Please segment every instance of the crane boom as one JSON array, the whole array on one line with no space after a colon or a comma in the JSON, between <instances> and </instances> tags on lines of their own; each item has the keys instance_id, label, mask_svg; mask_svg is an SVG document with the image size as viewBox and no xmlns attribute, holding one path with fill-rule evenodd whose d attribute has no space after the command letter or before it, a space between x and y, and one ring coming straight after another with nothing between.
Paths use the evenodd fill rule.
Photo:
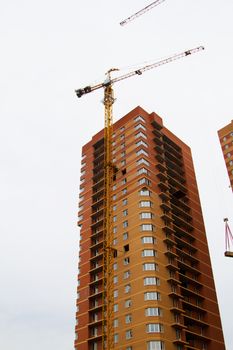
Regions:
<instances>
[{"instance_id":1,"label":"crane boom","mask_svg":"<svg viewBox=\"0 0 233 350\"><path fill-rule=\"evenodd\" d=\"M204 46L200 46L193 49L188 50L174 55L167 58L143 67L136 70L128 73L124 75L111 79L109 76L105 82L92 86L87 86L81 89L75 90L76 94L79 98L85 94L86 94L101 88L105 88L119 81L124 80L131 77L136 75L140 75L144 72L158 67L165 64L169 63L187 56L198 52L204 50Z\"/></svg>"},{"instance_id":2,"label":"crane boom","mask_svg":"<svg viewBox=\"0 0 233 350\"><path fill-rule=\"evenodd\" d=\"M153 8L165 1L166 0L157 0L153 2L142 9L134 14L130 16L124 20L120 22L120 25L123 26L129 23L129 22L142 15Z\"/></svg>"},{"instance_id":3,"label":"crane boom","mask_svg":"<svg viewBox=\"0 0 233 350\"><path fill-rule=\"evenodd\" d=\"M174 55L149 65L115 78L111 78L111 72L118 69L110 69L107 73L107 80L94 86L88 86L74 91L79 98L85 94L89 93L98 89L103 88L104 90L104 99L103 101L105 109L104 138L104 187L103 196L104 208L103 231L103 248L102 286L102 350L114 350L114 344L113 313L114 300L113 295L114 286L113 281L113 263L115 251L113 247L112 211L112 188L114 171L118 170L114 166L112 160L112 134L113 126L112 107L115 100L112 85L117 82L131 77L135 75L140 75L144 72L162 65L203 50L204 46L199 46L199 47Z\"/></svg>"}]
</instances>

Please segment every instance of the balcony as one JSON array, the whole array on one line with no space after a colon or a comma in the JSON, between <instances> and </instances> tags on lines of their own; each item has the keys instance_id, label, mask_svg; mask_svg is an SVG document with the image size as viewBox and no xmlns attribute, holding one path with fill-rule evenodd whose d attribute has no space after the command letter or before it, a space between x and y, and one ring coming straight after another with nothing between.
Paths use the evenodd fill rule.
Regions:
<instances>
[{"instance_id":1,"label":"balcony","mask_svg":"<svg viewBox=\"0 0 233 350\"><path fill-rule=\"evenodd\" d=\"M183 156L180 149L179 151L177 150L173 147L167 143L165 141L164 145L164 149L167 151L179 160L182 160Z\"/></svg>"},{"instance_id":2,"label":"balcony","mask_svg":"<svg viewBox=\"0 0 233 350\"><path fill-rule=\"evenodd\" d=\"M195 248L193 244L194 238L192 235L191 238L189 242L182 239L177 235L175 237L176 244L177 243L187 249L193 252L193 253L197 252L197 248ZM180 229L179 227L178 229ZM189 237L188 238L189 240Z\"/></svg>"},{"instance_id":3,"label":"balcony","mask_svg":"<svg viewBox=\"0 0 233 350\"><path fill-rule=\"evenodd\" d=\"M171 211L171 207L169 202L162 202L160 205L160 206L163 210L168 212Z\"/></svg>"},{"instance_id":4,"label":"balcony","mask_svg":"<svg viewBox=\"0 0 233 350\"><path fill-rule=\"evenodd\" d=\"M182 218L179 217L173 213L172 212L172 216L176 230L176 232L180 233L181 235L185 235L187 234L195 239L194 238L190 233L191 232L195 229L194 228L192 224L186 221Z\"/></svg>"},{"instance_id":5,"label":"balcony","mask_svg":"<svg viewBox=\"0 0 233 350\"><path fill-rule=\"evenodd\" d=\"M161 132L159 130L155 129L152 131L155 136L159 138L162 136Z\"/></svg>"},{"instance_id":6,"label":"balcony","mask_svg":"<svg viewBox=\"0 0 233 350\"><path fill-rule=\"evenodd\" d=\"M179 173L180 175L184 175L184 169L183 171L182 166L179 165L170 159L166 158L166 163L167 169L173 169Z\"/></svg>"},{"instance_id":7,"label":"balcony","mask_svg":"<svg viewBox=\"0 0 233 350\"><path fill-rule=\"evenodd\" d=\"M170 185L172 186L173 190L173 192L176 192L177 190L181 190L182 192L186 194L187 192L187 188L183 185L176 179L169 176L168 175L168 180Z\"/></svg>"},{"instance_id":8,"label":"balcony","mask_svg":"<svg viewBox=\"0 0 233 350\"><path fill-rule=\"evenodd\" d=\"M155 157L160 163L164 163L165 161L164 155L163 157L162 155L158 153L158 154L155 155Z\"/></svg>"},{"instance_id":9,"label":"balcony","mask_svg":"<svg viewBox=\"0 0 233 350\"><path fill-rule=\"evenodd\" d=\"M179 174L178 172L173 169L169 168L167 171L168 175L172 178L176 179L178 181L182 184L186 182L184 175Z\"/></svg>"},{"instance_id":10,"label":"balcony","mask_svg":"<svg viewBox=\"0 0 233 350\"><path fill-rule=\"evenodd\" d=\"M158 138L157 136L153 139L156 144L160 146L163 145L163 141L159 136Z\"/></svg>"},{"instance_id":11,"label":"balcony","mask_svg":"<svg viewBox=\"0 0 233 350\"><path fill-rule=\"evenodd\" d=\"M188 265L186 262L179 260L178 261L178 266L184 269L185 270L192 271L190 272L196 275L201 273L196 267Z\"/></svg>"},{"instance_id":12,"label":"balcony","mask_svg":"<svg viewBox=\"0 0 233 350\"><path fill-rule=\"evenodd\" d=\"M159 182L158 185L160 187L161 191L164 191L165 192L169 190L169 188L168 184L167 184L163 182Z\"/></svg>"},{"instance_id":13,"label":"balcony","mask_svg":"<svg viewBox=\"0 0 233 350\"><path fill-rule=\"evenodd\" d=\"M189 253L176 247L176 250L179 256L179 257L183 257L183 258L188 260L192 262L193 263L198 263L199 261L198 259L193 256Z\"/></svg>"},{"instance_id":14,"label":"balcony","mask_svg":"<svg viewBox=\"0 0 233 350\"><path fill-rule=\"evenodd\" d=\"M209 327L209 324L202 320L195 317L193 317L189 315L186 313L185 312L184 317L188 322L189 320L193 323L195 323L201 327Z\"/></svg>"},{"instance_id":15,"label":"balcony","mask_svg":"<svg viewBox=\"0 0 233 350\"><path fill-rule=\"evenodd\" d=\"M183 282L187 282L197 286L202 287L202 283L198 281L195 279L194 279L187 275L182 274L180 270L179 274L180 276L180 281Z\"/></svg>"},{"instance_id":16,"label":"balcony","mask_svg":"<svg viewBox=\"0 0 233 350\"><path fill-rule=\"evenodd\" d=\"M168 179L166 174L161 172L159 173L157 173L156 176L163 182L167 181L167 179Z\"/></svg>"},{"instance_id":17,"label":"balcony","mask_svg":"<svg viewBox=\"0 0 233 350\"><path fill-rule=\"evenodd\" d=\"M164 203L164 201L167 202L170 200L170 195L166 192L161 192L160 191L159 196L162 200Z\"/></svg>"},{"instance_id":18,"label":"balcony","mask_svg":"<svg viewBox=\"0 0 233 350\"><path fill-rule=\"evenodd\" d=\"M163 146L156 145L154 148L157 152L158 154L163 155L164 153L164 151Z\"/></svg>"},{"instance_id":19,"label":"balcony","mask_svg":"<svg viewBox=\"0 0 233 350\"><path fill-rule=\"evenodd\" d=\"M163 126L159 124L155 121L151 121L153 122L151 123L154 128L159 131L163 128ZM154 130L153 131L154 133Z\"/></svg>"},{"instance_id":20,"label":"balcony","mask_svg":"<svg viewBox=\"0 0 233 350\"><path fill-rule=\"evenodd\" d=\"M189 309L197 310L199 312L201 311L203 313L207 313L207 310L202 307L202 305L198 304L200 305L195 304L192 302L190 301L192 300L185 300L185 297L182 301L183 305L187 306L185 308L183 307L185 309L189 308L187 309L191 310Z\"/></svg>"},{"instance_id":21,"label":"balcony","mask_svg":"<svg viewBox=\"0 0 233 350\"><path fill-rule=\"evenodd\" d=\"M180 167L184 166L183 165L183 161L179 159L175 156L169 152L165 149L164 150L165 158L171 161Z\"/></svg>"},{"instance_id":22,"label":"balcony","mask_svg":"<svg viewBox=\"0 0 233 350\"><path fill-rule=\"evenodd\" d=\"M175 149L176 151L181 153L182 151L180 146L179 146L173 141L165 135L163 135L163 139L165 143L169 145L171 147Z\"/></svg>"}]
</instances>

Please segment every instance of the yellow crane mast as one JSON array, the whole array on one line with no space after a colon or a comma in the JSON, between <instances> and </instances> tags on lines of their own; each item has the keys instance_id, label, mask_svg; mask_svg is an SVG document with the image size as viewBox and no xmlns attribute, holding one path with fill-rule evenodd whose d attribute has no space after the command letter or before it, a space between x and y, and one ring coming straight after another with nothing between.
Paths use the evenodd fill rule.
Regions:
<instances>
[{"instance_id":1,"label":"yellow crane mast","mask_svg":"<svg viewBox=\"0 0 233 350\"><path fill-rule=\"evenodd\" d=\"M104 136L104 216L104 227L103 250L103 290L102 313L102 350L112 350L114 346L113 319L113 261L114 255L112 221L112 190L113 176L115 169L112 162L112 140L113 118L112 109L114 101L114 94L112 85L117 82L131 77L136 75L140 75L144 72L187 56L203 50L204 46L199 46L199 47L179 53L157 62L143 67L136 70L115 78L111 78L111 73L119 69L110 69L107 73L107 79L102 83L96 85L83 87L85 88L75 90L77 97L81 97L86 94L101 88L104 88L104 99L103 101L105 109Z\"/></svg>"}]
</instances>

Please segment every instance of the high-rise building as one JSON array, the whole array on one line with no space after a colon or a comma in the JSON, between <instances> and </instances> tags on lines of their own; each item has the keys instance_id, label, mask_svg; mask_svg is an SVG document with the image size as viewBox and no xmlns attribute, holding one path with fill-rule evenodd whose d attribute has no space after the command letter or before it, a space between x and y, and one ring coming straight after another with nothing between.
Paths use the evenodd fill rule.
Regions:
<instances>
[{"instance_id":1,"label":"high-rise building","mask_svg":"<svg viewBox=\"0 0 233 350\"><path fill-rule=\"evenodd\" d=\"M230 180L230 184L233 191L233 119L230 124L227 125L218 131L218 134L225 162L228 174Z\"/></svg>"},{"instance_id":2,"label":"high-rise building","mask_svg":"<svg viewBox=\"0 0 233 350\"><path fill-rule=\"evenodd\" d=\"M115 253L113 268L114 296L113 316L114 342L114 350L225 350L220 317L203 219L190 148L165 127L161 118L155 113L148 114L142 107L137 107L115 123L112 148L113 160L117 170L113 180L112 197L113 245ZM103 130L82 148L80 198L79 211L80 243L75 346L76 350L102 350L102 292L103 262L104 166L104 143Z\"/></svg>"}]
</instances>

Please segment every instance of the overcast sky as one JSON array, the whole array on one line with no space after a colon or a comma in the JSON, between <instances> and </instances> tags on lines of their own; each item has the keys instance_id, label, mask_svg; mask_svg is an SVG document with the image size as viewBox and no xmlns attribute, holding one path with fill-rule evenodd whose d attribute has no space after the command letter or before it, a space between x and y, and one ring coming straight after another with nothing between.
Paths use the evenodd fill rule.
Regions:
<instances>
[{"instance_id":1,"label":"overcast sky","mask_svg":"<svg viewBox=\"0 0 233 350\"><path fill-rule=\"evenodd\" d=\"M79 182L81 147L103 126L104 118L101 90L77 100L73 89L104 80L104 73L111 67L123 68L119 75L134 69L136 64L143 65L200 45L206 46L204 51L116 84L114 88L117 100L114 106L114 117L116 121L139 104L148 112L154 111L162 117L165 125L191 147L199 188L227 349L233 349L232 315L233 277L233 260L224 257L224 217L228 217L233 231L233 195L229 187L229 182L216 132L233 119L232 103L233 59L233 0L168 0L125 27L120 27L119 22L151 2L146 0L98 0L93 1L67 0L0 0L0 43L1 47L0 86L1 101L0 105L1 125L0 130L1 194L0 198L1 212L0 230L1 234L0 273L1 288L0 307L0 347L5 350L65 350L73 348L75 319L76 281L79 231L76 226L77 203Z\"/></svg>"}]
</instances>

